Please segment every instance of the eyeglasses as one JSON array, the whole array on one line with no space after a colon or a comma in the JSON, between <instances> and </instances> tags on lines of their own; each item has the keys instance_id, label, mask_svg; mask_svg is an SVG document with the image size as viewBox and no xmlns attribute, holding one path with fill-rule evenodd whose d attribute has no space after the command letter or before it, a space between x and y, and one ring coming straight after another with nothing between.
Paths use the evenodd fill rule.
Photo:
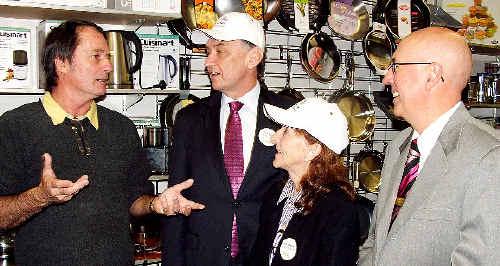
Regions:
<instances>
[{"instance_id":1,"label":"eyeglasses","mask_svg":"<svg viewBox=\"0 0 500 266\"><path fill-rule=\"evenodd\" d=\"M436 62L395 62L394 59L391 59L391 63L388 68L392 70L393 75L396 75L396 72L399 66L402 65L429 65L434 63ZM444 79L442 75L441 78L442 82L444 82Z\"/></svg>"},{"instance_id":2,"label":"eyeglasses","mask_svg":"<svg viewBox=\"0 0 500 266\"><path fill-rule=\"evenodd\" d=\"M69 119L70 121L71 128L75 137L76 142L78 146L79 151L81 156L87 156L91 155L91 150L86 140L85 139L85 131L83 126L81 122L77 120L71 119Z\"/></svg>"}]
</instances>

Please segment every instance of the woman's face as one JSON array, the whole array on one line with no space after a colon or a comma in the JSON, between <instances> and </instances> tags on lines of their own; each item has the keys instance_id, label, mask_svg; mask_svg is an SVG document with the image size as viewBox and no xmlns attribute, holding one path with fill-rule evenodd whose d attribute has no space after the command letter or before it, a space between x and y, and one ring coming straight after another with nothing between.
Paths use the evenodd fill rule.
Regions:
<instances>
[{"instance_id":1,"label":"woman's face","mask_svg":"<svg viewBox=\"0 0 500 266\"><path fill-rule=\"evenodd\" d=\"M305 137L294 129L289 127L281 127L272 137L272 141L276 146L277 151L272 165L277 168L281 168L287 171L292 179L295 177L302 177L306 172L308 168L310 160L308 158L308 153L310 153L312 144L309 144Z\"/></svg>"}]
</instances>

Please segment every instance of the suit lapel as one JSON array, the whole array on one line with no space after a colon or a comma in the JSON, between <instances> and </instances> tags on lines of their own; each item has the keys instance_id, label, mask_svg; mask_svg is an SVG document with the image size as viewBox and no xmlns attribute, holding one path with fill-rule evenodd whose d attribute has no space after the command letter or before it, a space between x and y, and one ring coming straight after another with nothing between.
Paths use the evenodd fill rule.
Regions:
<instances>
[{"instance_id":1,"label":"suit lapel","mask_svg":"<svg viewBox=\"0 0 500 266\"><path fill-rule=\"evenodd\" d=\"M396 199L397 193L402 176L410 144L411 138L413 131L409 131L409 135L404 140L398 149L399 151L399 156L393 159L397 161L392 170L390 175L391 177L388 181L386 190L388 190L388 193L380 193L380 195L387 195L385 199L380 202L382 205L381 217L378 218L381 222L378 227L378 235L385 238L389 229L390 222L394 205Z\"/></svg>"},{"instance_id":2,"label":"suit lapel","mask_svg":"<svg viewBox=\"0 0 500 266\"><path fill-rule=\"evenodd\" d=\"M251 186L259 181L254 178L259 170L263 169L264 162L268 162L271 158L267 158L270 156L274 156L274 154L268 150L274 150L274 147L269 147L262 144L259 139L258 135L261 129L266 128L276 128L276 125L267 118L264 114L263 109L263 105L266 100L266 91L263 89L261 89L257 109L256 129L254 133L254 139L252 148L251 157L246 170L244 179L242 184L240 188L240 192L245 191L247 187Z\"/></svg>"},{"instance_id":3,"label":"suit lapel","mask_svg":"<svg viewBox=\"0 0 500 266\"><path fill-rule=\"evenodd\" d=\"M457 143L462 126L461 125L466 118L467 112L463 106L460 106L450 119L443 129L435 145L432 149L412 188L408 193L404 206L402 207L392 228L390 234L397 234L404 226L407 222L421 207L425 205L429 196L434 190L439 188L438 184L443 176L448 172L448 162L447 157L449 153L456 149Z\"/></svg>"}]
</instances>

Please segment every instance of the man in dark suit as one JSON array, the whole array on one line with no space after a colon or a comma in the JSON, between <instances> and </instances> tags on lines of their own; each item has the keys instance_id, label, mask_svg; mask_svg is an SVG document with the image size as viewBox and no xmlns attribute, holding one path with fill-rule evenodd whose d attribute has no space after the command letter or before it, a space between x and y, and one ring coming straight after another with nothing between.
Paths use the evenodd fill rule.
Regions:
<instances>
[{"instance_id":1,"label":"man in dark suit","mask_svg":"<svg viewBox=\"0 0 500 266\"><path fill-rule=\"evenodd\" d=\"M394 113L410 123L411 127L398 134L393 140L387 151L382 172L382 183L376 204L374 218L368 238L360 251L359 266L426 265L498 265L500 258L500 216L499 212L500 192L500 144L498 132L469 115L461 100L461 92L470 76L472 65L472 57L465 39L451 30L435 27L430 27L413 33L402 40L393 56L393 62L383 81L387 85L391 85L394 98Z\"/></svg>"},{"instance_id":2,"label":"man in dark suit","mask_svg":"<svg viewBox=\"0 0 500 266\"><path fill-rule=\"evenodd\" d=\"M212 29L203 31L208 37L206 67L213 89L211 96L189 106L178 112L173 132L174 140L169 162L170 176L169 185L175 185L188 178L195 179L194 186L185 193L186 198L203 203L206 207L203 211L193 212L190 217L176 216L171 219L163 219L164 223L162 231L162 255L163 263L169 266L176 265L217 266L240 265L247 260L258 230L259 212L263 195L274 181L284 177L284 173L272 166L275 150L274 146L266 146L260 142L258 137L264 128L276 129L277 125L265 117L262 104L267 103L286 108L293 104L292 100L270 92L258 82L258 74L264 57L265 41L262 24L245 13L229 13L220 18ZM239 128L239 142L234 140L234 128ZM239 102L239 111L232 108L234 101Z\"/></svg>"}]
</instances>

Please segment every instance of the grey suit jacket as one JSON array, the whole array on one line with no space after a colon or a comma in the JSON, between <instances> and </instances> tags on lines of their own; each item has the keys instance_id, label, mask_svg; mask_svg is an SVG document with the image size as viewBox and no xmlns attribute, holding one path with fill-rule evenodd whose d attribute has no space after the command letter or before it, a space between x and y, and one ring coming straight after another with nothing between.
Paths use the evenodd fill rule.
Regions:
<instances>
[{"instance_id":1,"label":"grey suit jacket","mask_svg":"<svg viewBox=\"0 0 500 266\"><path fill-rule=\"evenodd\" d=\"M396 265L500 265L500 146L499 135L497 131L473 118L462 105L456 111L445 126L407 197L406 201L388 234L390 219L407 154L412 133L411 128L402 131L392 142L387 152L382 173L382 182L368 239L360 249L359 265L381 265L385 266Z\"/></svg>"}]
</instances>

